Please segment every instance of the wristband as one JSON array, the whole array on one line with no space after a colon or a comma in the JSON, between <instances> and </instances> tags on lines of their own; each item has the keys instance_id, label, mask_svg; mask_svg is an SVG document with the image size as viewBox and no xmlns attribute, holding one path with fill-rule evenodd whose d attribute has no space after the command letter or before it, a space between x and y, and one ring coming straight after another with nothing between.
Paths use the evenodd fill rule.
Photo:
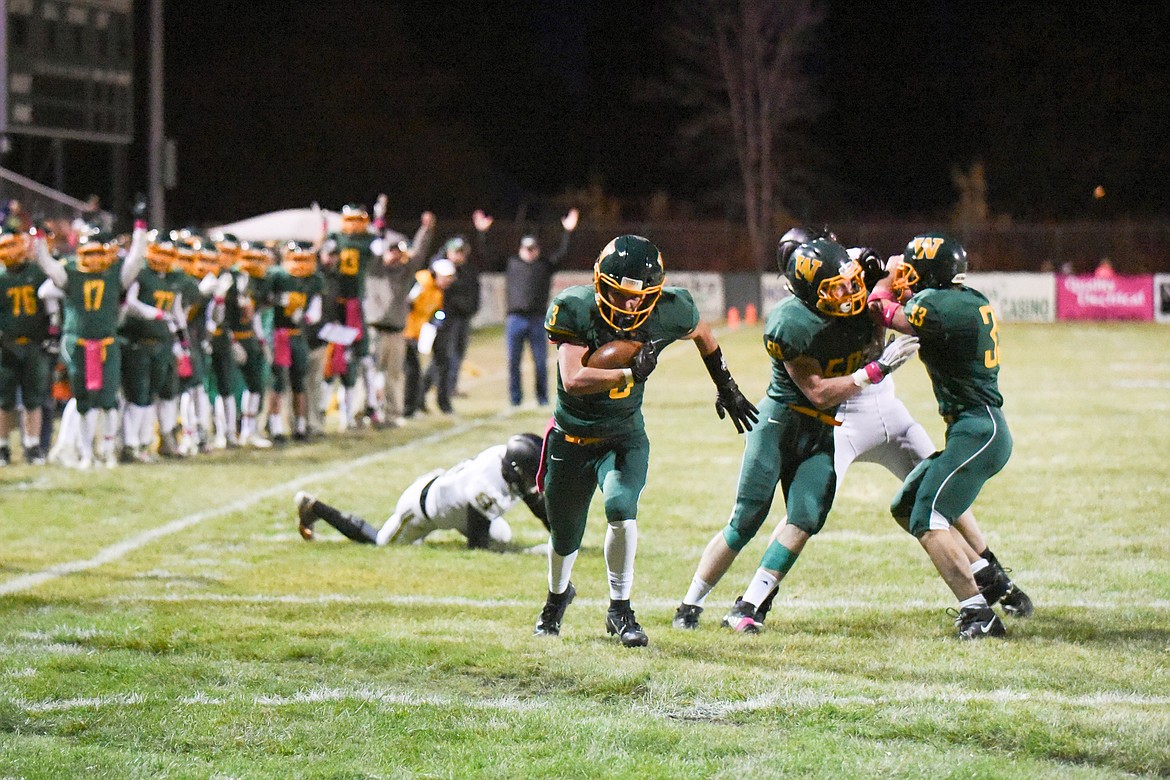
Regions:
<instances>
[{"instance_id":1,"label":"wristband","mask_svg":"<svg viewBox=\"0 0 1170 780\"><path fill-rule=\"evenodd\" d=\"M716 387L722 387L733 379L723 359L721 348L717 347L713 352L703 357L703 361Z\"/></svg>"},{"instance_id":2,"label":"wristband","mask_svg":"<svg viewBox=\"0 0 1170 780\"><path fill-rule=\"evenodd\" d=\"M856 371L851 375L856 386L863 388L881 382L885 375L878 363L874 361L865 365L863 368Z\"/></svg>"},{"instance_id":3,"label":"wristband","mask_svg":"<svg viewBox=\"0 0 1170 780\"><path fill-rule=\"evenodd\" d=\"M145 219L135 219L133 226L135 231L140 230L147 230L147 223Z\"/></svg>"},{"instance_id":4,"label":"wristband","mask_svg":"<svg viewBox=\"0 0 1170 780\"><path fill-rule=\"evenodd\" d=\"M621 370L624 382L623 386L620 388L624 392L629 390L635 385L632 369L628 368L622 368Z\"/></svg>"}]
</instances>

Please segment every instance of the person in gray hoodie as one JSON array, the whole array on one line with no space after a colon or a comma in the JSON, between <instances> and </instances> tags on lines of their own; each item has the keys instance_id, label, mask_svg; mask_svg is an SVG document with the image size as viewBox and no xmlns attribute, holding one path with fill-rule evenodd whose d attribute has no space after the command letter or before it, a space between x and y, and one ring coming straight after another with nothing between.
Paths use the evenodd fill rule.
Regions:
<instances>
[{"instance_id":1,"label":"person in gray hoodie","mask_svg":"<svg viewBox=\"0 0 1170 780\"><path fill-rule=\"evenodd\" d=\"M382 387L374 389L368 412L373 423L400 426L406 422L403 416L403 367L405 355L405 341L403 333L410 304L408 295L415 282L415 274L424 266L434 234L435 216L429 210L421 215L419 227L411 241L391 240L385 233L381 245L381 262L373 266L367 279L367 289L363 304L367 321L374 333L374 355L376 368L382 379ZM379 216L374 225L381 229ZM379 209L375 206L377 218Z\"/></svg>"}]
</instances>

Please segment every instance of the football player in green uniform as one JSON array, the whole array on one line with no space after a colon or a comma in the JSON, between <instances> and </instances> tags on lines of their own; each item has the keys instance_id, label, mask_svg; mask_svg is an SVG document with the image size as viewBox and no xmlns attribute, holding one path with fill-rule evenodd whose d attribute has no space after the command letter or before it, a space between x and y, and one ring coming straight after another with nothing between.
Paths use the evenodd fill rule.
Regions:
<instances>
[{"instance_id":1,"label":"football player in green uniform","mask_svg":"<svg viewBox=\"0 0 1170 780\"><path fill-rule=\"evenodd\" d=\"M238 410L235 391L242 382L240 365L246 357L236 343L233 330L239 326L240 306L236 281L238 270L237 265L241 250L239 242L233 234L221 234L212 239L217 253L216 258L217 289L211 304L213 309L209 333L211 377L214 381L215 397L213 401L216 419L216 435L213 441L215 448L234 447L238 445Z\"/></svg>"},{"instance_id":2,"label":"football player in green uniform","mask_svg":"<svg viewBox=\"0 0 1170 780\"><path fill-rule=\"evenodd\" d=\"M918 346L912 336L889 344L875 362L865 360L879 334L874 321L867 313L867 293L860 264L850 258L846 249L827 235L792 247L782 239L778 247L778 261L791 294L774 307L765 320L764 345L772 361L772 379L758 407L765 421L747 435L735 503L728 524L711 539L698 565L692 584L675 617L676 625L697 618L701 601L727 570L737 554L754 537L768 516L778 484L782 489L789 518L767 548L749 586L722 623L739 632L757 633L762 625L756 611L795 563L809 539L823 527L834 498L836 478L834 468L834 415L839 404L877 382L908 360Z\"/></svg>"},{"instance_id":3,"label":"football player in green uniform","mask_svg":"<svg viewBox=\"0 0 1170 780\"><path fill-rule=\"evenodd\" d=\"M40 466L46 461L41 439L42 408L48 392L50 367L49 354L44 345L49 335L49 319L42 301L38 297L38 291L47 278L43 270L31 261L31 238L26 234L4 230L0 235L0 262L4 263L0 275L0 467L11 462L9 437L17 419L17 397L18 391L23 409L22 443L26 462Z\"/></svg>"},{"instance_id":4,"label":"football player in green uniform","mask_svg":"<svg viewBox=\"0 0 1170 780\"><path fill-rule=\"evenodd\" d=\"M53 259L43 241L38 240L37 261L43 271L64 296L62 352L68 359L71 387L80 417L80 468L89 468L94 462L94 443L98 426L99 411L103 419L103 440L97 454L108 467L117 466L114 444L118 427L118 393L121 382L121 351L117 338L117 330L121 295L137 277L143 262L146 239L145 222L137 220L132 241L125 260L120 260L118 245L113 236L102 233L92 233L81 238L75 257L62 265Z\"/></svg>"},{"instance_id":5,"label":"football player in green uniform","mask_svg":"<svg viewBox=\"0 0 1170 780\"><path fill-rule=\"evenodd\" d=\"M645 485L649 459L649 442L645 432L642 407L646 379L656 365L658 352L677 339L693 340L717 388L716 409L721 418L729 414L738 431L749 430L757 419L755 407L741 393L726 366L718 343L686 289L664 286L665 275L659 248L643 237L627 235L617 237L603 248L594 265L594 284L574 286L562 291L548 307L545 325L548 338L557 346L558 368L557 400L553 420L545 437L542 481L550 529L548 594L534 631L538 635L558 635L566 607L576 594L569 577L584 533L589 504L598 487L603 493L607 523L604 554L609 577L610 603L605 622L608 634L617 634L623 646L644 646L649 642L630 605L637 536L638 499ZM587 353L615 339L644 342L629 368L586 367Z\"/></svg>"},{"instance_id":6,"label":"football player in green uniform","mask_svg":"<svg viewBox=\"0 0 1170 780\"><path fill-rule=\"evenodd\" d=\"M370 218L365 209L357 204L347 204L341 211L341 231L327 236L322 247L322 256L326 261L325 272L333 278L337 287L336 313L340 324L358 331L357 339L346 348L334 344L334 350L344 349L344 370L340 371L342 360L334 360L335 375L340 375L342 390L338 397L338 416L342 430L354 427L357 410L355 388L360 365L365 387L367 409L373 416L374 404L375 369L369 346L369 334L363 311L367 275L376 258L372 245L379 237L370 231Z\"/></svg>"},{"instance_id":7,"label":"football player in green uniform","mask_svg":"<svg viewBox=\"0 0 1170 780\"><path fill-rule=\"evenodd\" d=\"M899 332L917 334L921 344L920 356L930 378L941 416L947 424L944 449L919 463L908 476L890 508L896 520L917 538L960 603L956 622L961 639L978 639L1007 634L1004 626L979 589L967 561L948 531L957 518L972 505L984 483L1004 467L1012 451L1012 438L1002 411L1003 399L997 384L1000 361L998 322L993 308L984 294L964 285L968 261L964 247L948 234L934 232L917 235L908 243L901 262L894 268L891 289L894 297L905 304L878 300L883 322Z\"/></svg>"},{"instance_id":8,"label":"football player in green uniform","mask_svg":"<svg viewBox=\"0 0 1170 780\"><path fill-rule=\"evenodd\" d=\"M180 401L173 420L169 403L160 405L161 454L168 456L190 455L196 452L209 452L211 448L212 408L207 389L207 355L210 349L207 336L210 329L206 320L213 311L209 304L217 295L219 281L216 273L218 266L218 252L204 237L187 234L176 237L176 263L181 273L182 300L185 311L180 319L180 354L178 366ZM182 442L176 442L173 429L174 419L182 419Z\"/></svg>"},{"instance_id":9,"label":"football player in green uniform","mask_svg":"<svg viewBox=\"0 0 1170 780\"><path fill-rule=\"evenodd\" d=\"M258 432L257 419L262 404L266 370L268 345L262 322L262 310L268 305L268 286L265 275L273 260L271 251L259 244L243 243L241 247L239 267L235 282L238 306L229 311L225 326L231 329L238 350L244 358L240 366L244 387L241 397L240 444L260 448L269 448L272 443Z\"/></svg>"},{"instance_id":10,"label":"football player in green uniform","mask_svg":"<svg viewBox=\"0 0 1170 780\"><path fill-rule=\"evenodd\" d=\"M287 440L281 408L281 398L286 389L291 390L293 410L293 439L304 440L308 435L308 398L306 392L306 377L308 368L309 348L304 328L320 321L324 278L317 268L317 253L310 244L290 240L281 249L281 265L272 267L266 276L269 293L274 305L273 384L269 409L269 433L273 441L282 442Z\"/></svg>"},{"instance_id":11,"label":"football player in green uniform","mask_svg":"<svg viewBox=\"0 0 1170 780\"><path fill-rule=\"evenodd\" d=\"M154 442L155 406L174 401L179 393L174 334L178 329L178 320L183 310L181 296L182 283L180 275L173 273L176 251L170 240L153 231L147 238L146 264L126 293L127 315L119 333L124 339L123 393L126 404L123 416L123 447L121 459L124 463L152 461L149 449Z\"/></svg>"}]
</instances>

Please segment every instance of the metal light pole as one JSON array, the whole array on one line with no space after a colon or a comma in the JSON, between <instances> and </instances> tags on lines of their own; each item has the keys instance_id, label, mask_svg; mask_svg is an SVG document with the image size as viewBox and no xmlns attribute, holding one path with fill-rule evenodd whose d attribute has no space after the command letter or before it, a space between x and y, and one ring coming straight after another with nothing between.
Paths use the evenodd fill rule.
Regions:
<instances>
[{"instance_id":1,"label":"metal light pole","mask_svg":"<svg viewBox=\"0 0 1170 780\"><path fill-rule=\"evenodd\" d=\"M151 0L150 13L150 52L148 149L150 224L161 229L165 224L165 190L163 180L164 126L163 115L163 0Z\"/></svg>"}]
</instances>

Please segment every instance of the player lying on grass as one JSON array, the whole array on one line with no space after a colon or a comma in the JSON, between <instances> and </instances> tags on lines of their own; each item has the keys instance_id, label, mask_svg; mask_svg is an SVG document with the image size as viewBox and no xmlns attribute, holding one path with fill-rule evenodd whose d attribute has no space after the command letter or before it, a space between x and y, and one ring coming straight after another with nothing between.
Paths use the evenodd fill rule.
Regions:
<instances>
[{"instance_id":1,"label":"player lying on grass","mask_svg":"<svg viewBox=\"0 0 1170 780\"><path fill-rule=\"evenodd\" d=\"M512 540L512 529L502 515L522 500L547 528L543 498L536 488L536 477L541 451L541 438L530 433L512 435L505 444L495 445L449 469L437 469L420 476L405 489L399 498L394 512L378 531L360 517L326 504L307 492L298 492L294 500L298 513L298 530L305 541L315 538L314 523L322 519L354 542L379 545L416 543L435 530L453 529L465 536L469 548L504 549Z\"/></svg>"}]
</instances>

